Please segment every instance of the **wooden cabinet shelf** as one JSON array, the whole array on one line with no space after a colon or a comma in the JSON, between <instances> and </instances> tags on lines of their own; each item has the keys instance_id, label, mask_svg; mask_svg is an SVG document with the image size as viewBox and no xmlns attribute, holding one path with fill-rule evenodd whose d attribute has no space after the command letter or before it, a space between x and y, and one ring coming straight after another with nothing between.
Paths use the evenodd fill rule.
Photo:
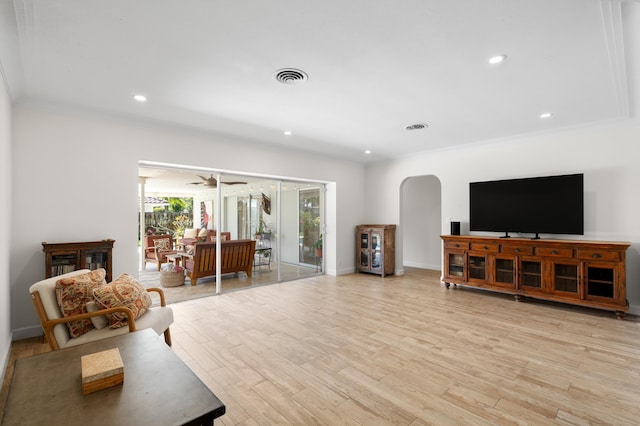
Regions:
<instances>
[{"instance_id":1,"label":"wooden cabinet shelf","mask_svg":"<svg viewBox=\"0 0 640 426\"><path fill-rule=\"evenodd\" d=\"M444 248L444 267L443 280L447 288L452 284L478 287L513 294L518 300L526 296L534 298L557 301L615 311L618 318L623 318L628 309L626 297L626 251L631 245L627 242L608 242L557 240L532 240L516 238L505 239L490 237L462 236L442 236Z\"/></svg>"},{"instance_id":2,"label":"wooden cabinet shelf","mask_svg":"<svg viewBox=\"0 0 640 426\"><path fill-rule=\"evenodd\" d=\"M48 278L76 270L81 269L89 269L93 270L103 268L106 270L106 278L108 282L112 282L112 250L115 240L107 239L107 240L88 242L52 243L42 242L43 250L45 254L45 277Z\"/></svg>"},{"instance_id":3,"label":"wooden cabinet shelf","mask_svg":"<svg viewBox=\"0 0 640 426\"><path fill-rule=\"evenodd\" d=\"M395 269L395 233L396 225L360 225L356 227L356 268L358 272L364 272L378 274L383 277L389 274L393 274ZM463 267L462 260L459 259L460 267Z\"/></svg>"}]
</instances>

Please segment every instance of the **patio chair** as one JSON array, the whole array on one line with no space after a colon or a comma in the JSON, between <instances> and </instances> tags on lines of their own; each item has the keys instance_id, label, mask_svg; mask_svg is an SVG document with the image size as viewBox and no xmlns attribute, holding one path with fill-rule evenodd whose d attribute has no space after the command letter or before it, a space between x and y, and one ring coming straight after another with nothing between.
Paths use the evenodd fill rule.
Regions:
<instances>
[{"instance_id":1,"label":"patio chair","mask_svg":"<svg viewBox=\"0 0 640 426\"><path fill-rule=\"evenodd\" d=\"M74 315L64 316L58 302L56 294L56 282L61 279L70 278L90 272L91 270L83 269L46 279L33 284L29 290L45 336L52 350L56 350L87 343L151 327L158 335L163 334L166 343L171 346L171 339L169 326L173 323L173 310L166 305L164 294L161 288L147 288L146 292L157 292L160 297L160 306L151 307L136 319L133 311L127 307L122 306ZM97 319L101 317L106 320L103 315L118 313L126 315L127 326L112 328L108 325L101 328L94 328L77 337L72 337L66 323L92 318Z\"/></svg>"},{"instance_id":2,"label":"patio chair","mask_svg":"<svg viewBox=\"0 0 640 426\"><path fill-rule=\"evenodd\" d=\"M145 262L144 267L149 262L157 264L157 271L161 270L161 265L168 262L167 255L178 253L174 246L174 241L172 235L148 235L144 237L144 256Z\"/></svg>"}]
</instances>

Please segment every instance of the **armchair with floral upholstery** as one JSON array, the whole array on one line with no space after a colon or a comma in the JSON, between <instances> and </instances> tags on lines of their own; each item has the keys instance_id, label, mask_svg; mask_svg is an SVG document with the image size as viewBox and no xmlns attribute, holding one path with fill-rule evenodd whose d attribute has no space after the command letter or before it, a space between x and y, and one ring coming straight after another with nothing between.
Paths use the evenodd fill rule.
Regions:
<instances>
[{"instance_id":1,"label":"armchair with floral upholstery","mask_svg":"<svg viewBox=\"0 0 640 426\"><path fill-rule=\"evenodd\" d=\"M174 254L178 252L175 248L173 238L171 235L148 235L144 237L144 249L145 269L148 262L155 263L157 264L157 269L160 270L162 263L167 263L168 261L166 256L170 254Z\"/></svg>"}]
</instances>

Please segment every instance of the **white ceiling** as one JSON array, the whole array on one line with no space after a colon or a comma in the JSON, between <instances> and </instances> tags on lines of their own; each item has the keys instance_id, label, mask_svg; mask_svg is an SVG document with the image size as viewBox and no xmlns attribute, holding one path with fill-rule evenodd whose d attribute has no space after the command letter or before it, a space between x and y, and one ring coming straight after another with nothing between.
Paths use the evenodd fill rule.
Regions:
<instances>
[{"instance_id":1,"label":"white ceiling","mask_svg":"<svg viewBox=\"0 0 640 426\"><path fill-rule=\"evenodd\" d=\"M206 172L194 170L158 167L153 165L141 165L139 169L139 177L144 184L145 195L186 197L190 197L199 194L204 197L207 192L214 196L216 189L204 186L202 182L202 177L216 177L217 173ZM221 187L223 196L244 196L275 192L279 181L281 191L295 191L316 188L322 183L314 182L293 181L257 176L222 174L221 179L222 183ZM227 184L233 182L235 184Z\"/></svg>"},{"instance_id":2,"label":"white ceiling","mask_svg":"<svg viewBox=\"0 0 640 426\"><path fill-rule=\"evenodd\" d=\"M333 0L313 1L291 0L0 0L0 59L14 101L51 103L173 123L363 162L408 155L417 152L628 117L629 107L620 3L607 0ZM273 78L275 71L289 66L306 71L310 79L302 85L282 85ZM487 64L488 58L505 53L508 59L500 65ZM430 125L426 130L409 132L404 128L417 122ZM147 96L147 103L137 103L131 98L137 93ZM550 119L539 119L542 112L553 112Z\"/></svg>"}]
</instances>

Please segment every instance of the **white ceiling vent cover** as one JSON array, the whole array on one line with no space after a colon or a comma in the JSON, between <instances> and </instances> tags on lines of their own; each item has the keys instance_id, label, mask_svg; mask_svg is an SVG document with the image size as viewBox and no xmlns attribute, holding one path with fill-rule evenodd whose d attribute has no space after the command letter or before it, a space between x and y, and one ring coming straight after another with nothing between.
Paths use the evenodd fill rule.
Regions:
<instances>
[{"instance_id":1,"label":"white ceiling vent cover","mask_svg":"<svg viewBox=\"0 0 640 426\"><path fill-rule=\"evenodd\" d=\"M308 75L303 71L298 69L292 68L286 68L277 71L274 75L275 79L279 82L286 85L293 85L300 84L308 80Z\"/></svg>"}]
</instances>

